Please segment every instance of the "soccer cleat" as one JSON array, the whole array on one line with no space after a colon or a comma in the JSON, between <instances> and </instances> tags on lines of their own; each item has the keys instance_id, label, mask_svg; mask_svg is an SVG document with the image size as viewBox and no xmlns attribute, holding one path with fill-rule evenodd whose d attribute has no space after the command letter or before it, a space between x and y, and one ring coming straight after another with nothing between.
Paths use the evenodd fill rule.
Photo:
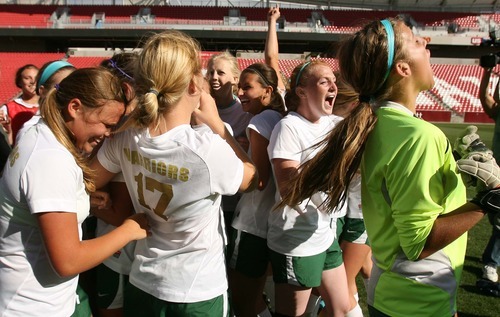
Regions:
<instances>
[{"instance_id":1,"label":"soccer cleat","mask_svg":"<svg viewBox=\"0 0 500 317\"><path fill-rule=\"evenodd\" d=\"M476 286L480 292L484 294L489 296L500 297L500 285L497 281L496 283L490 281L486 279L480 279L476 281Z\"/></svg>"},{"instance_id":2,"label":"soccer cleat","mask_svg":"<svg viewBox=\"0 0 500 317\"><path fill-rule=\"evenodd\" d=\"M492 282L497 282L498 280L498 274L496 269L497 268L489 265L484 265L482 270L483 272L483 278L488 280Z\"/></svg>"}]
</instances>

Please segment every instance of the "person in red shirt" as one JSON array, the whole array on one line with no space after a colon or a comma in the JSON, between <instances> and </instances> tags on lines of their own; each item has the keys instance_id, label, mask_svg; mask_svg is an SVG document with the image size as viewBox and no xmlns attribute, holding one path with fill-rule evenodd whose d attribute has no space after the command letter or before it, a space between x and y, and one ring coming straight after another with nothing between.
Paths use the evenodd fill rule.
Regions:
<instances>
[{"instance_id":1,"label":"person in red shirt","mask_svg":"<svg viewBox=\"0 0 500 317\"><path fill-rule=\"evenodd\" d=\"M13 147L16 134L26 121L28 121L37 111L39 106L38 102L39 98L35 90L36 86L36 77L38 73L38 67L32 64L27 64L18 69L16 73L15 80L16 86L22 90L22 94L17 98L0 107L0 123L7 134L8 142Z\"/></svg>"}]
</instances>

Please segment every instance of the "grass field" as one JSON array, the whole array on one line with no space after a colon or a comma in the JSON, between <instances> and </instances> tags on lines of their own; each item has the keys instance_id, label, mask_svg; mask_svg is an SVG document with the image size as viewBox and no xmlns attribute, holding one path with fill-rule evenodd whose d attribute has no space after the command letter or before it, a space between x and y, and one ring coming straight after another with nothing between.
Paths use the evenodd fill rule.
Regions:
<instances>
[{"instance_id":1,"label":"grass field","mask_svg":"<svg viewBox=\"0 0 500 317\"><path fill-rule=\"evenodd\" d=\"M457 304L459 317L500 317L500 298L484 295L478 292L475 286L476 280L482 275L480 259L491 233L492 228L486 217L482 221L475 226L469 233L467 250L461 283L459 288ZM451 123L439 123L435 124L442 129L452 143L455 138L467 127L467 124ZM478 128L478 133L487 145L491 148L494 124L475 124ZM365 316L368 316L365 300L366 296L364 291L362 281L358 279L358 285L361 305Z\"/></svg>"}]
</instances>

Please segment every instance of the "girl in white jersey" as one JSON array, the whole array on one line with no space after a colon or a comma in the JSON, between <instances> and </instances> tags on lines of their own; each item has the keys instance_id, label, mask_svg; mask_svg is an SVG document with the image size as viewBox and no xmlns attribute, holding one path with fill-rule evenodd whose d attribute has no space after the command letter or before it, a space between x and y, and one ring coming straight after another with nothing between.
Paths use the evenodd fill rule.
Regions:
<instances>
[{"instance_id":1,"label":"girl in white jersey","mask_svg":"<svg viewBox=\"0 0 500 317\"><path fill-rule=\"evenodd\" d=\"M317 288L326 305L327 316L344 316L349 310L349 302L346 278L340 247L335 239L336 219L332 210L322 208L325 195L318 192L303 203L292 206L281 205L270 213L267 237L275 285L275 293L276 313L280 316L301 316L305 311L313 287ZM278 123L273 131L268 148L278 189L277 200L288 191L290 179L299 173L299 166L313 157L318 152L310 147L322 140L341 118L331 115L337 89L333 72L327 64L319 61L302 63L294 69L285 99L289 114Z\"/></svg>"},{"instance_id":2,"label":"girl in white jersey","mask_svg":"<svg viewBox=\"0 0 500 317\"><path fill-rule=\"evenodd\" d=\"M96 268L95 281L95 300L99 313L99 317L119 317L123 316L124 297L124 289L127 284L133 258L133 251L135 247L135 241L133 241L107 259ZM133 205L121 172L107 186L106 191L109 195L111 202L111 208L104 208L100 207L91 208L91 213L98 218L95 235L100 236L112 230L118 225L122 223L125 218L133 214ZM126 115L122 118L121 123L125 120L127 116L135 107L136 102L135 97L135 82L131 75L134 70L138 56L136 52L121 52L108 59L101 62L101 65L111 71L116 77L120 79L127 102L126 108Z\"/></svg>"},{"instance_id":3,"label":"girl in white jersey","mask_svg":"<svg viewBox=\"0 0 500 317\"><path fill-rule=\"evenodd\" d=\"M276 189L267 152L267 148L272 131L277 122L282 118L285 112L284 101L278 90L278 77L274 69L264 64L257 63L249 66L241 73L238 92L244 110L254 115L247 128L247 135L250 143L249 154L256 166L259 174L258 190L243 194L237 205L234 219L232 225L236 230L233 245L229 248L230 286L234 311L237 316L263 316L261 312L267 309L262 297L269 261L266 238L267 234L267 218L274 205Z\"/></svg>"},{"instance_id":4,"label":"girl in white jersey","mask_svg":"<svg viewBox=\"0 0 500 317\"><path fill-rule=\"evenodd\" d=\"M0 311L5 316L70 316L75 309L78 274L95 266L131 241L146 237L146 219L144 215L136 215L124 222L120 227L106 235L92 240L81 241L81 224L89 213L89 193L94 191L93 173L87 165L87 156L98 143L110 134L111 129L119 120L124 111L123 96L119 82L106 70L89 68L77 70L64 79L56 89L52 89L46 98L42 110L42 120L27 132L18 146L13 149L0 182L0 270Z\"/></svg>"},{"instance_id":5,"label":"girl in white jersey","mask_svg":"<svg viewBox=\"0 0 500 317\"><path fill-rule=\"evenodd\" d=\"M124 306L125 316L226 316L228 312L227 301L227 284L224 255L224 243L220 210L221 194L231 195L239 191L251 190L256 186L257 176L255 166L228 131L219 116L213 98L203 90L199 44L192 38L178 31L167 31L152 36L146 41L140 54L134 75L138 104L124 125L124 131L105 141L92 165L98 172L97 187L104 185L118 172L122 172L137 212L144 212L149 215L153 234L141 243L137 244ZM190 124L192 116L207 125L193 129Z\"/></svg>"},{"instance_id":6,"label":"girl in white jersey","mask_svg":"<svg viewBox=\"0 0 500 317\"><path fill-rule=\"evenodd\" d=\"M207 70L206 77L210 88L210 92L216 103L219 116L223 121L230 125L233 135L246 152L249 146L248 139L245 132L252 115L251 113L243 111L241 102L235 94L240 72L239 66L236 58L227 51L212 55L207 63ZM232 236L231 223L237 203L241 195L237 194L230 196L223 196L222 200L225 222L225 226L230 236Z\"/></svg>"},{"instance_id":7,"label":"girl in white jersey","mask_svg":"<svg viewBox=\"0 0 500 317\"><path fill-rule=\"evenodd\" d=\"M248 140L245 131L252 116L252 114L244 111L240 101L235 94L238 81L241 72L236 58L226 51L211 56L207 63L207 72L206 77L211 88L211 94L216 102L219 115L223 121L229 124L232 128L234 137L238 140L244 149L248 150Z\"/></svg>"},{"instance_id":8,"label":"girl in white jersey","mask_svg":"<svg viewBox=\"0 0 500 317\"><path fill-rule=\"evenodd\" d=\"M303 171L292 182L291 189L283 202L293 205L309 199L310 195L320 190L328 193L328 199L325 205L331 208L346 199L344 193L360 166L361 171L363 215L372 251L374 263L367 292L370 316L453 316L456 312L456 294L463 266L467 239L466 232L484 217L481 208L494 212L484 203L493 195L498 194L498 190L482 192L470 203L466 203L465 187L459 174L450 143L442 132L430 123L414 117L417 97L421 91L432 89L434 82L426 40L414 34L401 19L385 19L368 23L357 32L347 37L339 48L338 56L341 75L359 96L360 104L331 133L322 145L322 150L310 161L303 166Z\"/></svg>"}]
</instances>

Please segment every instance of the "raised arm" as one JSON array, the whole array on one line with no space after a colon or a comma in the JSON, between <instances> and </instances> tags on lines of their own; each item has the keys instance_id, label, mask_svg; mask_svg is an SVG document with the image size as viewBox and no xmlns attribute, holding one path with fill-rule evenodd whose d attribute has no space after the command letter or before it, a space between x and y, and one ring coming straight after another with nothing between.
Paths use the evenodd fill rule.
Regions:
<instances>
[{"instance_id":1,"label":"raised arm","mask_svg":"<svg viewBox=\"0 0 500 317\"><path fill-rule=\"evenodd\" d=\"M268 18L268 30L267 34L264 54L266 64L273 68L276 72L278 76L278 88L284 91L286 88L282 78L278 61L279 61L279 48L277 34L277 30L276 23L280 16L279 6L277 4L276 7L271 7L269 10L267 18Z\"/></svg>"},{"instance_id":2,"label":"raised arm","mask_svg":"<svg viewBox=\"0 0 500 317\"><path fill-rule=\"evenodd\" d=\"M220 135L228 144L233 150L238 158L243 162L244 168L243 178L239 190L241 192L247 192L256 189L259 177L258 174L257 169L248 155L242 148L225 126L224 122L219 117L214 99L207 93L203 91L201 96L199 108L194 110L193 114L199 122L202 122L209 126L213 132Z\"/></svg>"}]
</instances>

